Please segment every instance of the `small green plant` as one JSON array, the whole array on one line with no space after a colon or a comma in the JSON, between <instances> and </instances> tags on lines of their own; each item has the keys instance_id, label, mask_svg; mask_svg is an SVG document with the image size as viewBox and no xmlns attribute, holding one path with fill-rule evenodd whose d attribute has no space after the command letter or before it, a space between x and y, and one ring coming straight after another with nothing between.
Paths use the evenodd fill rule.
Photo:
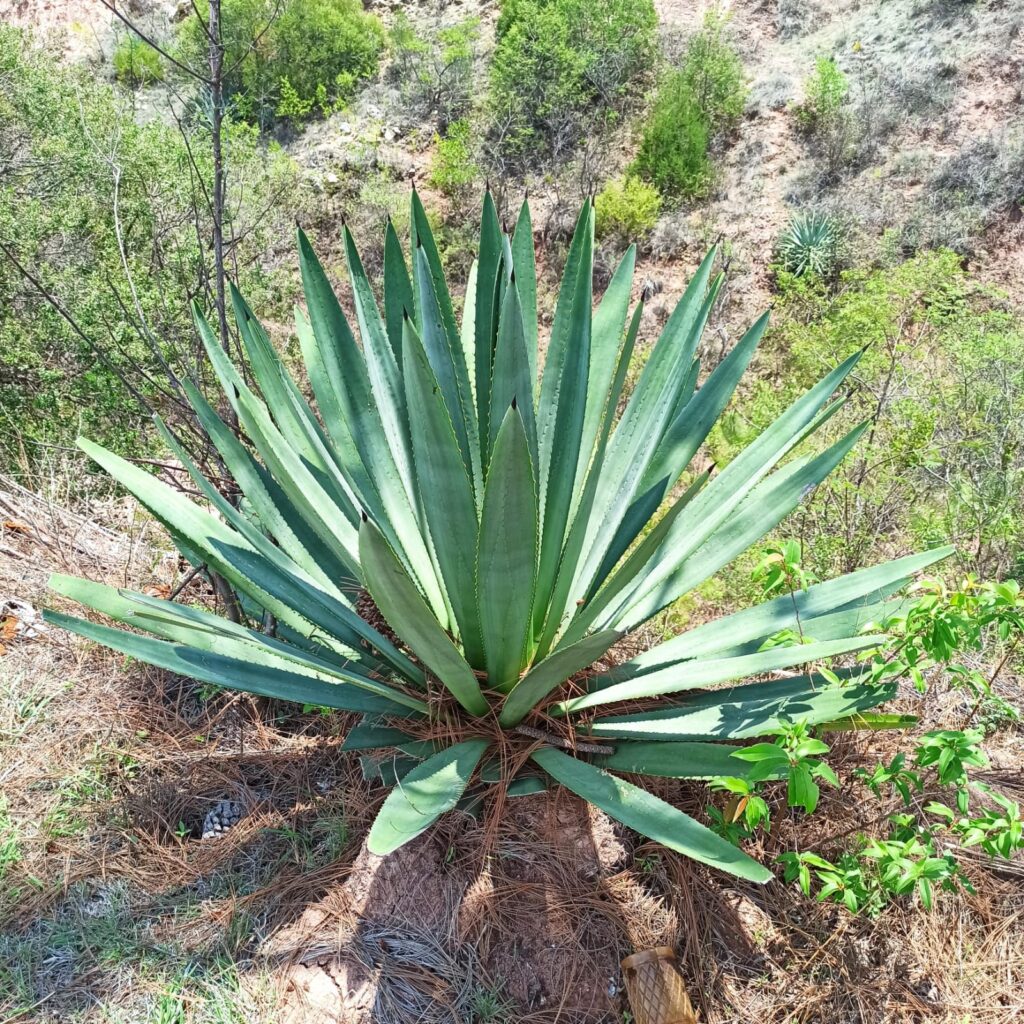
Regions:
<instances>
[{"instance_id":1,"label":"small green plant","mask_svg":"<svg viewBox=\"0 0 1024 1024\"><path fill-rule=\"evenodd\" d=\"M814 73L806 79L804 85L804 101L795 108L797 123L804 132L820 131L832 124L840 117L849 92L849 85L845 75L832 57L821 57L816 61Z\"/></svg>"},{"instance_id":2,"label":"small green plant","mask_svg":"<svg viewBox=\"0 0 1024 1024\"><path fill-rule=\"evenodd\" d=\"M595 199L596 233L599 238L611 238L620 240L641 238L649 234L655 225L661 208L661 197L657 190L634 175L628 175L608 182Z\"/></svg>"},{"instance_id":3,"label":"small green plant","mask_svg":"<svg viewBox=\"0 0 1024 1024\"><path fill-rule=\"evenodd\" d=\"M753 574L753 579L761 585L762 597L767 598L781 590L791 594L794 590L805 590L816 581L814 575L804 566L801 543L793 538L765 548Z\"/></svg>"},{"instance_id":4,"label":"small green plant","mask_svg":"<svg viewBox=\"0 0 1024 1024\"><path fill-rule=\"evenodd\" d=\"M17 826L10 814L6 797L0 796L0 883L4 880L10 870L20 862L22 858L21 842Z\"/></svg>"},{"instance_id":5,"label":"small green plant","mask_svg":"<svg viewBox=\"0 0 1024 1024\"><path fill-rule=\"evenodd\" d=\"M479 169L474 160L471 125L468 120L460 120L449 125L444 137L434 135L435 153L431 164L430 183L456 204L460 206L467 200L479 175Z\"/></svg>"},{"instance_id":6,"label":"small green plant","mask_svg":"<svg viewBox=\"0 0 1024 1024\"><path fill-rule=\"evenodd\" d=\"M163 80L164 76L163 60L156 50L133 33L129 32L120 39L113 54L113 63L115 76L120 83L134 87L149 85Z\"/></svg>"},{"instance_id":7,"label":"small green plant","mask_svg":"<svg viewBox=\"0 0 1024 1024\"><path fill-rule=\"evenodd\" d=\"M838 260L842 234L840 226L834 218L821 213L797 214L790 222L776 244L776 259L782 269L796 277L812 275L825 279L834 277L839 268Z\"/></svg>"}]
</instances>

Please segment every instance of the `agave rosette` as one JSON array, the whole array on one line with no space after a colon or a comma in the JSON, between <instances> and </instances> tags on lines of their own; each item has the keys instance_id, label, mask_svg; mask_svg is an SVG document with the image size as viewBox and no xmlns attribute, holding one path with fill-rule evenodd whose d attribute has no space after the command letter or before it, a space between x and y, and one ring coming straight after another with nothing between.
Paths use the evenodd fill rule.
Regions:
<instances>
[{"instance_id":1,"label":"agave rosette","mask_svg":"<svg viewBox=\"0 0 1024 1024\"><path fill-rule=\"evenodd\" d=\"M511 236L503 232L489 195L459 324L423 206L412 194L411 270L393 227L386 228L382 313L347 228L344 240L359 342L304 234L298 238L307 312L297 311L297 331L317 411L308 403L240 294L232 293L237 325L257 389L237 371L198 312L197 326L241 431L233 432L198 391L185 385L195 411L245 498L238 508L224 498L164 431L207 503L201 506L137 466L85 440L80 445L162 523L186 558L221 575L238 593L250 618L238 624L212 612L65 576L54 577L52 588L136 630L131 632L51 611L50 621L141 660L212 684L363 714L345 742L351 750L398 748L400 755L370 768L392 787L368 835L370 850L386 854L426 830L439 816L498 783L514 796L561 784L635 830L680 853L747 879L766 881L768 869L684 813L621 775L697 778L744 773L736 744L774 729L782 716L812 724L846 722L891 697L892 686L867 686L855 672L837 684L805 667L878 644L864 624L881 618L896 592L943 551L913 556L835 579L699 626L617 665L602 660L620 639L725 566L783 520L853 447L861 427L811 455L795 453L840 407L835 393L858 359L854 355L806 393L717 475L689 470L691 463L731 396L766 327L763 315L700 384L699 342L722 283L713 252L702 262L651 351L619 415L643 306L630 309L635 250L629 249L596 306L592 292L593 207L583 206L569 251L542 369L539 365L535 258L529 211L524 204ZM799 621L806 645L765 647L765 640ZM389 629L358 613L368 593ZM505 736L519 743L522 757L501 757ZM254 626L265 611L277 622L272 636Z\"/></svg>"}]
</instances>

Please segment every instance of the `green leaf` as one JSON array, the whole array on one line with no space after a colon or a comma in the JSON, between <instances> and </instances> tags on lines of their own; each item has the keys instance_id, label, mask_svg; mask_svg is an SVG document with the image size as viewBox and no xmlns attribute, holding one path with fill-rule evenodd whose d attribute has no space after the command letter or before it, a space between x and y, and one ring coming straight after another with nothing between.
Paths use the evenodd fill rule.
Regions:
<instances>
[{"instance_id":1,"label":"green leaf","mask_svg":"<svg viewBox=\"0 0 1024 1024\"><path fill-rule=\"evenodd\" d=\"M384 305L388 337L394 353L395 360L400 372L403 366L402 347L403 324L406 315L413 315L415 311L412 286L410 281L408 269L399 239L389 216L386 225L384 255Z\"/></svg>"},{"instance_id":2,"label":"green leaf","mask_svg":"<svg viewBox=\"0 0 1024 1024\"><path fill-rule=\"evenodd\" d=\"M537 376L538 326L536 288L536 271L534 245L531 219L528 205L525 200L521 207L511 242L512 263L515 270L515 284L519 297L524 323L527 349L531 370L530 378L536 391Z\"/></svg>"},{"instance_id":3,"label":"green leaf","mask_svg":"<svg viewBox=\"0 0 1024 1024\"><path fill-rule=\"evenodd\" d=\"M506 689L516 683L526 661L537 564L538 514L531 458L523 421L513 405L506 412L497 435L486 481L480 527L476 574L477 599L490 689Z\"/></svg>"},{"instance_id":4,"label":"green leaf","mask_svg":"<svg viewBox=\"0 0 1024 1024\"><path fill-rule=\"evenodd\" d=\"M645 791L599 768L551 748L535 751L531 756L536 763L562 785L632 829L670 849L733 875L760 883L768 882L773 877L769 871L726 841L676 808Z\"/></svg>"},{"instance_id":5,"label":"green leaf","mask_svg":"<svg viewBox=\"0 0 1024 1024\"><path fill-rule=\"evenodd\" d=\"M691 742L628 741L616 743L614 753L597 759L598 765L609 770L660 777L706 779L722 776L742 777L747 769L731 756L740 748L724 744Z\"/></svg>"},{"instance_id":6,"label":"green leaf","mask_svg":"<svg viewBox=\"0 0 1024 1024\"><path fill-rule=\"evenodd\" d=\"M430 757L406 774L388 796L376 817L367 839L367 848L375 855L387 855L421 834L443 814L455 807L463 793L481 757L489 744L486 739L474 739L457 744Z\"/></svg>"},{"instance_id":7,"label":"green leaf","mask_svg":"<svg viewBox=\"0 0 1024 1024\"><path fill-rule=\"evenodd\" d=\"M895 685L880 687L863 685L827 686L821 677L798 676L791 679L751 684L696 694L657 710L597 718L586 729L593 736L661 740L743 739L767 734L781 727L780 717L813 725L834 720L870 709L894 697Z\"/></svg>"},{"instance_id":8,"label":"green leaf","mask_svg":"<svg viewBox=\"0 0 1024 1024\"><path fill-rule=\"evenodd\" d=\"M245 657L232 657L209 650L201 650L184 644L155 639L100 625L52 611L43 613L47 622L162 669L219 686L303 704L313 704L357 712L399 715L415 714L414 710L356 686L332 681L294 666L259 664L247 652Z\"/></svg>"},{"instance_id":9,"label":"green leaf","mask_svg":"<svg viewBox=\"0 0 1024 1024\"><path fill-rule=\"evenodd\" d=\"M500 724L507 728L516 725L553 690L576 673L588 667L605 654L623 635L614 631L603 631L586 637L575 644L562 648L538 663L515 685L505 702L499 718Z\"/></svg>"},{"instance_id":10,"label":"green leaf","mask_svg":"<svg viewBox=\"0 0 1024 1024\"><path fill-rule=\"evenodd\" d=\"M491 193L487 190L484 197L481 221L474 295L475 328L473 338L475 389L480 436L479 443L483 451L489 451L510 398L492 406L492 367L495 362L495 347L498 331L499 274L501 270L503 249L501 229ZM523 392L519 401L532 405L532 384L528 393ZM502 378L495 368L494 381ZM497 421L492 422L492 407Z\"/></svg>"},{"instance_id":11,"label":"green leaf","mask_svg":"<svg viewBox=\"0 0 1024 1024\"><path fill-rule=\"evenodd\" d=\"M411 321L406 321L404 340L404 365L418 489L446 598L452 609L467 659L474 665L483 665L482 636L475 594L469 583L474 579L478 528L476 502L473 489L445 403L425 352Z\"/></svg>"},{"instance_id":12,"label":"green leaf","mask_svg":"<svg viewBox=\"0 0 1024 1024\"><path fill-rule=\"evenodd\" d=\"M437 621L411 579L375 525L364 519L359 534L360 561L363 567L367 589L386 620L428 668L470 714L479 716L488 714L488 705L482 694L474 672Z\"/></svg>"}]
</instances>

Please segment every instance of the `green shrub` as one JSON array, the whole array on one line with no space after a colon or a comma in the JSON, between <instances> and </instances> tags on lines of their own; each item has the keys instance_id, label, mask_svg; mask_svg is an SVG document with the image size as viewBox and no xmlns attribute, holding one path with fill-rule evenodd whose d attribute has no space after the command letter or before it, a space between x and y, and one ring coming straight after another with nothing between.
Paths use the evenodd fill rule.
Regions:
<instances>
[{"instance_id":1,"label":"green shrub","mask_svg":"<svg viewBox=\"0 0 1024 1024\"><path fill-rule=\"evenodd\" d=\"M365 12L359 0L265 0L224 0L222 11L222 35L225 47L225 90L240 115L267 127L277 116L300 120L316 111L326 115L350 98L359 81L376 73L386 34L379 19ZM194 15L182 23L179 40L184 58L198 65L205 64L207 42L203 26Z\"/></svg>"},{"instance_id":2,"label":"green shrub","mask_svg":"<svg viewBox=\"0 0 1024 1024\"><path fill-rule=\"evenodd\" d=\"M626 0L597 4L589 0L504 0L497 27L497 41L491 68L488 104L493 138L507 157L535 167L539 157L561 161L574 152L581 136L598 130L608 117L625 108L637 79L652 65L656 51L656 17L652 0Z\"/></svg>"},{"instance_id":3,"label":"green shrub","mask_svg":"<svg viewBox=\"0 0 1024 1024\"><path fill-rule=\"evenodd\" d=\"M706 194L713 180L713 167L707 150L714 138L734 128L742 114L747 94L742 65L724 37L724 19L713 11L706 17L703 27L690 41L681 66L664 78L658 91L652 112L646 123L635 165L636 172L656 186L663 196L678 199L696 199Z\"/></svg>"},{"instance_id":4,"label":"green shrub","mask_svg":"<svg viewBox=\"0 0 1024 1024\"><path fill-rule=\"evenodd\" d=\"M634 166L636 173L655 186L664 197L678 199L695 199L706 195L713 181L713 168L708 153L709 132L707 120L694 101L692 93L682 73L677 71L669 75L660 87L654 107L648 119Z\"/></svg>"},{"instance_id":5,"label":"green shrub","mask_svg":"<svg viewBox=\"0 0 1024 1024\"><path fill-rule=\"evenodd\" d=\"M431 164L430 183L447 197L457 203L464 202L480 174L474 160L471 125L464 119L451 123L444 137L435 134L435 153Z\"/></svg>"},{"instance_id":6,"label":"green shrub","mask_svg":"<svg viewBox=\"0 0 1024 1024\"><path fill-rule=\"evenodd\" d=\"M164 76L163 60L157 50L130 32L121 38L113 54L113 63L115 75L118 81L130 86L140 86L162 81Z\"/></svg>"},{"instance_id":7,"label":"green shrub","mask_svg":"<svg viewBox=\"0 0 1024 1024\"><path fill-rule=\"evenodd\" d=\"M640 239L652 230L657 220L661 206L661 197L657 190L634 175L629 175L608 182L595 199L596 216L595 229L599 238L611 237L622 240Z\"/></svg>"},{"instance_id":8,"label":"green shrub","mask_svg":"<svg viewBox=\"0 0 1024 1024\"><path fill-rule=\"evenodd\" d=\"M404 12L399 10L391 29L390 44L392 55L391 74L397 81L405 108L412 119L436 118L439 130L444 130L452 122L465 116L473 103L474 67L479 45L480 23L477 17L422 33L417 30Z\"/></svg>"},{"instance_id":9,"label":"green shrub","mask_svg":"<svg viewBox=\"0 0 1024 1024\"><path fill-rule=\"evenodd\" d=\"M175 406L158 390L166 378L159 358L167 360L180 377L186 374L181 360L194 351L194 332L186 306L191 295L205 302L211 226L203 191L212 177L209 135L202 123L190 127L188 138L158 118L142 126L126 116L116 90L81 67L63 67L21 33L0 25L0 122L0 163L10 172L0 177L0 237L46 291L60 302L93 345L82 338L3 255L0 259L0 472L34 472L54 446L69 446L80 432L90 432L116 450L144 456L156 445L149 418L134 400L124 377L173 416ZM261 294L266 281L259 268L270 239L286 229L292 215L288 199L296 194L294 167L275 148L262 146L256 129L229 122L225 139L233 230L241 237L236 252L242 280ZM119 248L112 201L111 154L119 165L118 207L125 247ZM142 334L141 321L162 347L158 357ZM203 181L194 180L189 170L193 158Z\"/></svg>"},{"instance_id":10,"label":"green shrub","mask_svg":"<svg viewBox=\"0 0 1024 1024\"><path fill-rule=\"evenodd\" d=\"M702 28L689 42L681 69L682 78L699 109L707 121L709 134L712 138L735 128L742 115L747 95L747 89L742 63L725 36L726 19L713 10L706 16Z\"/></svg>"},{"instance_id":11,"label":"green shrub","mask_svg":"<svg viewBox=\"0 0 1024 1024\"><path fill-rule=\"evenodd\" d=\"M821 57L816 61L815 70L804 83L804 102L795 108L798 125L806 132L819 131L834 123L840 116L848 95L849 87L846 77L832 57Z\"/></svg>"}]
</instances>

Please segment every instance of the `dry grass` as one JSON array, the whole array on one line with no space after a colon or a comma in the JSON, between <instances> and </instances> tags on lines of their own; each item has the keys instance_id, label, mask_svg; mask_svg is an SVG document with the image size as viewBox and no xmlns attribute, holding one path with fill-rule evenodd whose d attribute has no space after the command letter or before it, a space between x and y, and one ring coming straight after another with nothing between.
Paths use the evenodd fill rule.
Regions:
<instances>
[{"instance_id":1,"label":"dry grass","mask_svg":"<svg viewBox=\"0 0 1024 1024\"><path fill-rule=\"evenodd\" d=\"M779 882L760 888L729 880L648 844L563 792L509 801L502 819L451 816L415 843L383 861L366 853L361 840L383 795L339 748L352 719L203 688L51 632L40 639L15 641L0 661L0 775L7 809L0 812L0 1021L177 1021L588 1022L621 1020L626 1005L617 962L636 948L674 944L703 1021L1008 1023L1024 1009L1024 903L1017 864L994 868L979 857L966 862L978 894L947 896L930 915L911 906L892 906L875 922L811 902ZM47 570L54 568L138 587L173 584L176 563L146 543L150 527L125 504L110 504L81 518L15 493L17 508L4 513L30 530L6 530L0 543L14 553L0 561L0 591L40 605ZM826 791L820 812L807 822L788 814L775 793L775 828L754 853L768 860L797 843L829 854L887 808L855 798L853 784L841 793ZM842 776L888 755L897 737L881 734L837 737L833 763ZM1020 796L1021 736L1011 728L990 740L991 783ZM924 714L927 724L960 722L969 709L955 694L926 702L908 694L903 707ZM246 809L242 821L219 840L199 839L205 814L225 797ZM703 787L665 780L658 791L697 816L709 798Z\"/></svg>"}]
</instances>

